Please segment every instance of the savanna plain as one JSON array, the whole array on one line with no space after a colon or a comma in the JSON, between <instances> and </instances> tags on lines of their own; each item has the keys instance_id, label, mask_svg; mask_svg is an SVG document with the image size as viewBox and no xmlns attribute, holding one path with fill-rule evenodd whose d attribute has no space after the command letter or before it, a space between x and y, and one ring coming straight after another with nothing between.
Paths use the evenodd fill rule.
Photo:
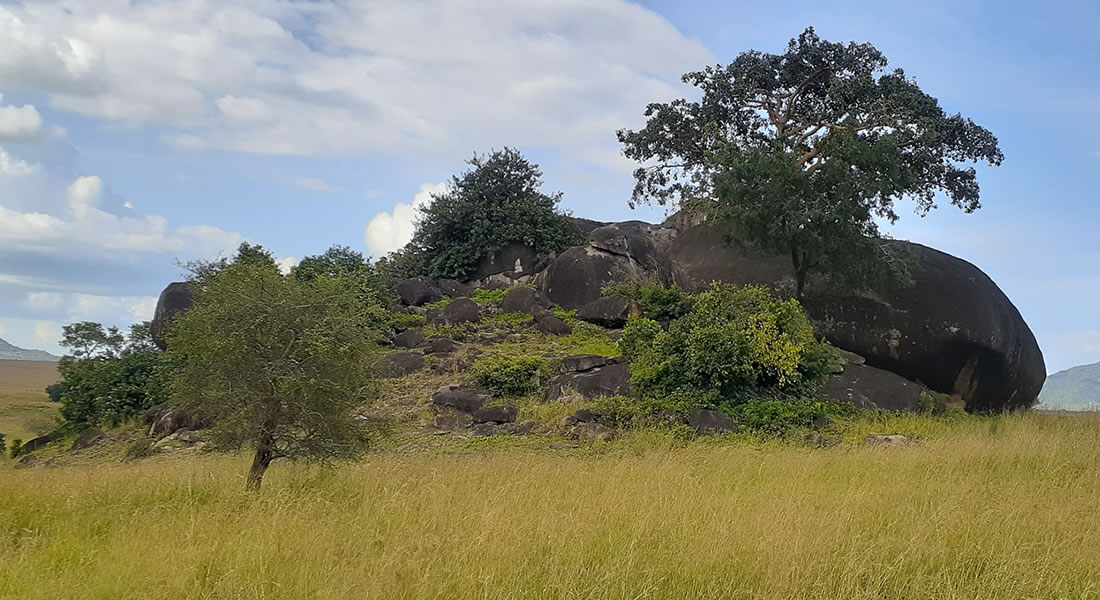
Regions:
<instances>
[{"instance_id":1,"label":"savanna plain","mask_svg":"<svg viewBox=\"0 0 1100 600\"><path fill-rule=\"evenodd\" d=\"M0 469L0 598L327 598L944 598L1100 598L1100 417L1035 412L1001 417L881 416L851 423L838 447L808 449L798 440L764 440L735 435L684 441L657 431L629 433L609 444L550 451L546 441L496 443L482 440L411 453L383 445L363 461L327 467L276 463L259 494L243 491L248 456L170 455L128 463L108 453L54 467L16 469L8 460ZM859 443L868 433L900 433L919 441L909 447L871 447Z\"/></svg>"}]
</instances>

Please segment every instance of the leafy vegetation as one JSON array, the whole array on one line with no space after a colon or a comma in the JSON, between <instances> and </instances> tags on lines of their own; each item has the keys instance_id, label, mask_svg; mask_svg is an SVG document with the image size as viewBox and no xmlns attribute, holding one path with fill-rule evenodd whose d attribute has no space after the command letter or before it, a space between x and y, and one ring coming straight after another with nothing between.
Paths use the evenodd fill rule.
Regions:
<instances>
[{"instance_id":1,"label":"leafy vegetation","mask_svg":"<svg viewBox=\"0 0 1100 600\"><path fill-rule=\"evenodd\" d=\"M70 427L78 428L101 424L117 424L139 415L147 409L167 399L167 374L171 367L169 360L152 343L148 322L134 325L127 336L116 327L105 328L98 322L79 322L64 326L61 345L70 351L58 364L61 380L45 389L51 400L61 403L60 414Z\"/></svg>"},{"instance_id":2,"label":"leafy vegetation","mask_svg":"<svg viewBox=\"0 0 1100 600\"><path fill-rule=\"evenodd\" d=\"M790 257L796 276L796 297L801 298L809 273L824 272L855 286L907 282L909 259L894 246L879 241L875 218L896 222L895 201L912 198L922 216L935 207L936 194L944 193L952 204L970 213L980 207L976 170L963 164L977 161L999 166L1004 157L993 134L961 115L949 115L901 69L887 70L887 58L870 44L843 44L824 41L810 27L791 41L785 54L744 51L727 66L715 66L685 74L682 80L701 89L702 100L651 104L646 108L647 125L639 131L621 130L617 134L627 156L647 165L636 169L633 200L676 204L729 226L738 241Z\"/></svg>"},{"instance_id":3,"label":"leafy vegetation","mask_svg":"<svg viewBox=\"0 0 1100 600\"><path fill-rule=\"evenodd\" d=\"M494 394L505 397L520 397L535 392L539 386L539 377L545 377L548 373L548 362L544 359L528 356L495 355L480 359L473 367L473 377L478 384Z\"/></svg>"},{"instance_id":4,"label":"leafy vegetation","mask_svg":"<svg viewBox=\"0 0 1100 600\"><path fill-rule=\"evenodd\" d=\"M400 261L431 276L467 280L474 273L480 262L510 243L522 243L543 254L562 250L575 242L577 234L569 219L557 209L562 195L541 193L542 174L537 165L529 162L516 149L506 148L486 155L476 155L466 163L472 168L459 176L454 176L446 192L433 196L433 202L421 211L412 240L406 250L392 261Z\"/></svg>"},{"instance_id":5,"label":"leafy vegetation","mask_svg":"<svg viewBox=\"0 0 1100 600\"><path fill-rule=\"evenodd\" d=\"M255 453L246 486L257 490L270 463L279 458L324 460L359 455L368 440L368 424L354 413L372 398L371 359L389 321L382 307L363 303L362 288L351 278L342 276L310 278L285 277L268 265L240 262L223 267L215 276L205 278L195 292L195 306L179 319L170 334L170 350L180 367L172 389L173 400L215 425L210 435L217 448L228 449L247 447Z\"/></svg>"},{"instance_id":6,"label":"leafy vegetation","mask_svg":"<svg viewBox=\"0 0 1100 600\"><path fill-rule=\"evenodd\" d=\"M666 286L654 281L635 281L605 286L601 291L604 296L624 296L637 301L646 317L663 323L677 319L691 312L693 297L684 292L678 285Z\"/></svg>"}]
</instances>

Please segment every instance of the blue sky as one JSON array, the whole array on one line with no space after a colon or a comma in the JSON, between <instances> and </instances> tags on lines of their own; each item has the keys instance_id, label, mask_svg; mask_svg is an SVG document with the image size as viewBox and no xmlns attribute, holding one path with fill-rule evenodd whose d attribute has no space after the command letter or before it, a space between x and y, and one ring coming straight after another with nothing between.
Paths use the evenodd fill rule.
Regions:
<instances>
[{"instance_id":1,"label":"blue sky","mask_svg":"<svg viewBox=\"0 0 1100 600\"><path fill-rule=\"evenodd\" d=\"M515 145L543 167L547 188L564 191L564 207L583 217L660 220L662 208L628 209L632 165L620 156L614 130L642 125L644 104L689 95L677 76L705 65L728 61L747 48L778 52L808 24L829 40L872 42L951 112L962 112L998 135L1007 161L980 174L984 209L969 216L947 205L923 219L906 210L890 233L948 251L980 266L1010 295L1039 339L1051 372L1100 359L1100 243L1096 175L1100 168L1100 5L1092 1L1033 3L975 2L787 2L781 14L767 3L588 0L464 0L306 2L266 0L101 1L0 3L0 336L17 345L56 351L61 324L87 318L121 325L149 317L159 289L179 276L177 261L223 254L245 239L264 244L289 263L339 242L376 255L404 239L413 200L460 170L472 152Z\"/></svg>"}]
</instances>

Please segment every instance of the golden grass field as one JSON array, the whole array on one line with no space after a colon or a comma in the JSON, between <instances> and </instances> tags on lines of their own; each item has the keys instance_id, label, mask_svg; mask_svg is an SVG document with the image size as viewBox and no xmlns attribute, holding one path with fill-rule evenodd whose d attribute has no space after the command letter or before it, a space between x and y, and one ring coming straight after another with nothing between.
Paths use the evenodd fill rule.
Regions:
<instances>
[{"instance_id":1,"label":"golden grass field","mask_svg":"<svg viewBox=\"0 0 1100 600\"><path fill-rule=\"evenodd\" d=\"M44 388L60 379L56 363L48 362L18 361L0 360L0 434L4 434L9 443L17 438L26 441L54 428L58 412L57 405L49 402Z\"/></svg>"},{"instance_id":2,"label":"golden grass field","mask_svg":"<svg viewBox=\"0 0 1100 600\"><path fill-rule=\"evenodd\" d=\"M1100 597L1100 417L1037 414L988 419L901 417L854 425L842 446L815 450L784 442L758 443L736 438L681 442L657 433L633 434L606 447L550 452L543 441L507 446L486 445L409 453L380 452L359 463L327 468L275 463L258 495L242 491L248 456L171 456L135 462L21 469L0 466L0 598L163 599L585 598L998 599L1075 599ZM915 435L922 441L912 447L872 448L854 442L870 431Z\"/></svg>"}]
</instances>

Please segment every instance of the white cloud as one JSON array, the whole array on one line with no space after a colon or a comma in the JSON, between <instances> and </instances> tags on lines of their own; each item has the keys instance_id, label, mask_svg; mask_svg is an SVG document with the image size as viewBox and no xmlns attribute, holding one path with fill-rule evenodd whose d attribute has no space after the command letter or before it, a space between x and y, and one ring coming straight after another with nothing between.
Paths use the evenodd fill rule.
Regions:
<instances>
[{"instance_id":1,"label":"white cloud","mask_svg":"<svg viewBox=\"0 0 1100 600\"><path fill-rule=\"evenodd\" d=\"M338 191L338 188L330 186L327 182L319 178L299 177L291 180L291 184L300 189L318 192L329 192Z\"/></svg>"},{"instance_id":2,"label":"white cloud","mask_svg":"<svg viewBox=\"0 0 1100 600\"><path fill-rule=\"evenodd\" d=\"M37 322L34 331L36 342L41 345L53 346L56 345L61 336L60 328L57 324L45 322Z\"/></svg>"},{"instance_id":3,"label":"white cloud","mask_svg":"<svg viewBox=\"0 0 1100 600\"><path fill-rule=\"evenodd\" d=\"M43 121L36 108L32 105L25 105L21 107L0 105L0 139L17 139L34 138L41 133ZM0 94L1 103L4 95Z\"/></svg>"},{"instance_id":4,"label":"white cloud","mask_svg":"<svg viewBox=\"0 0 1100 600\"><path fill-rule=\"evenodd\" d=\"M54 311L62 307L63 299L60 294L52 292L32 292L28 294L24 304L29 310L36 312L47 312Z\"/></svg>"},{"instance_id":5,"label":"white cloud","mask_svg":"<svg viewBox=\"0 0 1100 600\"><path fill-rule=\"evenodd\" d=\"M0 80L48 94L52 106L92 117L134 124L151 123L175 128L161 139L178 148L192 150L214 148L253 153L296 155L353 155L400 152L454 156L499 145L558 147L580 160L608 161L600 150L613 142L614 129L640 124L645 104L683 95L678 75L714 61L699 42L685 37L657 13L624 0L484 0L479 2L358 0L336 3L254 0L231 2L151 0L146 2L42 3L0 7Z\"/></svg>"},{"instance_id":6,"label":"white cloud","mask_svg":"<svg viewBox=\"0 0 1100 600\"><path fill-rule=\"evenodd\" d=\"M11 155L0 146L0 174L15 177L19 177L33 174L39 170L40 166L36 164L31 164Z\"/></svg>"},{"instance_id":7,"label":"white cloud","mask_svg":"<svg viewBox=\"0 0 1100 600\"><path fill-rule=\"evenodd\" d=\"M285 257L276 259L276 264L280 272L284 275L288 275L291 271L299 262L295 257Z\"/></svg>"},{"instance_id":8,"label":"white cloud","mask_svg":"<svg viewBox=\"0 0 1100 600\"><path fill-rule=\"evenodd\" d=\"M382 212L375 215L365 229L365 244L371 256L380 257L403 247L410 241L415 229L415 221L418 215L418 209L430 205L433 194L445 193L447 187L445 183L422 184L411 204L397 203L391 213Z\"/></svg>"}]
</instances>

